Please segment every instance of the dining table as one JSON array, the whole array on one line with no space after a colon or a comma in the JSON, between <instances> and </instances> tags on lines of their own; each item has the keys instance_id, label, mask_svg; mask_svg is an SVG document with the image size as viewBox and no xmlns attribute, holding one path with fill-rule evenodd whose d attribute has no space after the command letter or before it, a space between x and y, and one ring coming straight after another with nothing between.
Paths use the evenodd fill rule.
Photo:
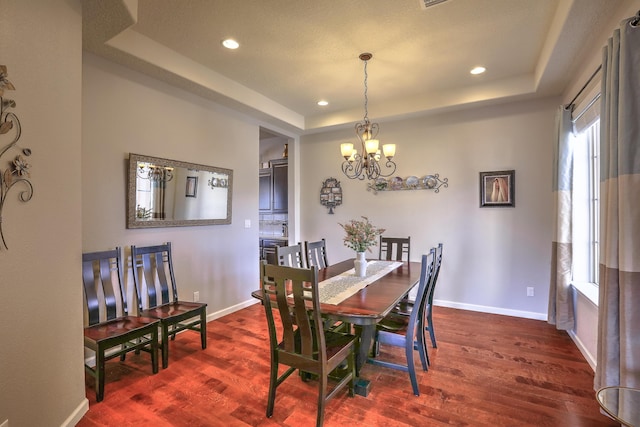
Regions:
<instances>
[{"instance_id":1,"label":"dining table","mask_svg":"<svg viewBox=\"0 0 640 427\"><path fill-rule=\"evenodd\" d=\"M369 381L360 377L360 371L368 359L377 324L400 302L419 281L421 270L421 263L415 262L368 260L367 275L361 278L355 277L354 264L354 259L348 259L318 270L318 285L320 289L321 310L323 317L331 320L340 321L359 326L359 348L356 357L356 372L360 389L369 387ZM263 298L261 290L252 291L252 296L260 300Z\"/></svg>"}]
</instances>

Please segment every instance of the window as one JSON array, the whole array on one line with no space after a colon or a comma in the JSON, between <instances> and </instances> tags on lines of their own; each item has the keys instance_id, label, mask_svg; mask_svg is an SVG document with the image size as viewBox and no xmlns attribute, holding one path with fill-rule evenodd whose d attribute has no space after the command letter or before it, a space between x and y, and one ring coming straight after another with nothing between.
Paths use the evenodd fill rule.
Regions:
<instances>
[{"instance_id":1,"label":"window","mask_svg":"<svg viewBox=\"0 0 640 427\"><path fill-rule=\"evenodd\" d=\"M573 253L573 282L582 282L598 284L598 265L599 257L598 253L599 207L599 149L600 125L598 118L583 129L578 128L579 132L574 134L573 181L573 206L572 231Z\"/></svg>"}]
</instances>

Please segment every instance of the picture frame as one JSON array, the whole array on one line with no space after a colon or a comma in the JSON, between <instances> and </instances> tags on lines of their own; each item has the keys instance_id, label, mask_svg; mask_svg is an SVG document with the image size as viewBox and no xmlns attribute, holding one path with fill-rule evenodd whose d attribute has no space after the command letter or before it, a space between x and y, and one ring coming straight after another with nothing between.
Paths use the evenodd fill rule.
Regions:
<instances>
[{"instance_id":1,"label":"picture frame","mask_svg":"<svg viewBox=\"0 0 640 427\"><path fill-rule=\"evenodd\" d=\"M480 194L480 207L515 207L515 170L506 170L502 171L498 171L480 172L479 176Z\"/></svg>"},{"instance_id":2,"label":"picture frame","mask_svg":"<svg viewBox=\"0 0 640 427\"><path fill-rule=\"evenodd\" d=\"M187 176L186 178L186 182L185 197L194 197L195 199L197 192L197 185L198 177L194 176Z\"/></svg>"}]
</instances>

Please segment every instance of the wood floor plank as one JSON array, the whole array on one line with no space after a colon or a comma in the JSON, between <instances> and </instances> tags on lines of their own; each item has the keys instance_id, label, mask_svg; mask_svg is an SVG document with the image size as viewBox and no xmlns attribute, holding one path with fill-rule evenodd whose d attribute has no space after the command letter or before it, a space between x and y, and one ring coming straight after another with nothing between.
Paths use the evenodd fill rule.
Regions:
<instances>
[{"instance_id":1,"label":"wood floor plank","mask_svg":"<svg viewBox=\"0 0 640 427\"><path fill-rule=\"evenodd\" d=\"M372 381L369 397L349 397L345 391L326 404L325 426L487 426L612 427L618 425L600 413L593 388L593 372L568 335L541 321L436 307L434 311L438 349L429 348L431 363L429 371L423 372L416 361L421 396L413 396L407 373L371 365L363 366L362 376ZM295 427L315 425L318 392L316 382L302 382L297 375L291 375L278 389L273 417L268 420L265 416L269 374L269 348L266 322L262 306L256 304L207 324L208 348L202 351L197 333L185 332L170 342L170 367L151 376L148 354L129 355L124 363L116 359L108 362L104 402L96 403L92 377L86 379L90 409L77 426L83 427L102 426L194 426L255 427L278 426ZM402 361L402 349L382 347L381 357Z\"/></svg>"}]
</instances>

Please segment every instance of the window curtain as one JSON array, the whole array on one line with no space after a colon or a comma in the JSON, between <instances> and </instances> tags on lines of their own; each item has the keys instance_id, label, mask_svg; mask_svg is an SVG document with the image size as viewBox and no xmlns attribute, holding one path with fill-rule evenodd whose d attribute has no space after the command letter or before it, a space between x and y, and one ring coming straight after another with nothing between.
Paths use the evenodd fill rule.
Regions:
<instances>
[{"instance_id":1,"label":"window curtain","mask_svg":"<svg viewBox=\"0 0 640 427\"><path fill-rule=\"evenodd\" d=\"M166 180L167 178L166 171L163 169L159 177L152 180L151 185L152 192L151 196L153 209L153 219L166 219L165 206L166 190Z\"/></svg>"},{"instance_id":2,"label":"window curtain","mask_svg":"<svg viewBox=\"0 0 640 427\"><path fill-rule=\"evenodd\" d=\"M594 383L595 389L608 386L640 387L640 28L632 25L633 18L622 22L603 50L601 101L601 209L599 279L599 311L597 365Z\"/></svg>"},{"instance_id":3,"label":"window curtain","mask_svg":"<svg viewBox=\"0 0 640 427\"><path fill-rule=\"evenodd\" d=\"M551 275L548 314L548 322L555 325L559 330L571 330L574 326L574 314L572 294L570 289L572 260L572 230L571 226L572 208L573 155L571 141L571 134L573 125L571 119L571 110L562 106L557 110L556 121L557 137L554 149L553 182L554 208L554 226L552 246Z\"/></svg>"}]
</instances>

